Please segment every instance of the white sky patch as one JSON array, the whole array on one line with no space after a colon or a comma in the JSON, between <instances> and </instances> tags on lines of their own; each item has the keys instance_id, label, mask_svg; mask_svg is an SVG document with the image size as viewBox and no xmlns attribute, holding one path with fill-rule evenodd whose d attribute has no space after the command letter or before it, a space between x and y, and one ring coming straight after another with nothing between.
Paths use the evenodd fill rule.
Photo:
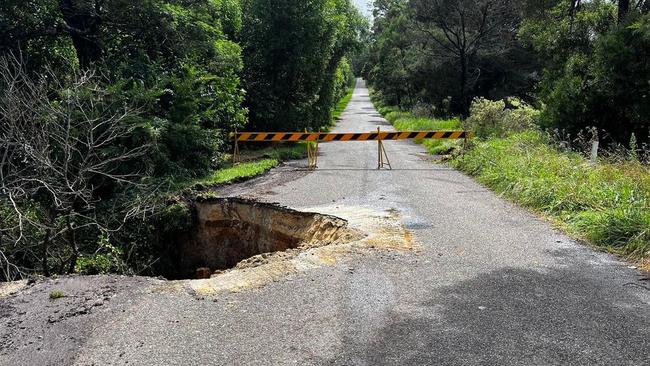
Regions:
<instances>
[{"instance_id":1,"label":"white sky patch","mask_svg":"<svg viewBox=\"0 0 650 366\"><path fill-rule=\"evenodd\" d=\"M360 9L363 15L371 17L369 16L373 15L371 13L370 6L372 2L372 0L353 0L354 4Z\"/></svg>"}]
</instances>

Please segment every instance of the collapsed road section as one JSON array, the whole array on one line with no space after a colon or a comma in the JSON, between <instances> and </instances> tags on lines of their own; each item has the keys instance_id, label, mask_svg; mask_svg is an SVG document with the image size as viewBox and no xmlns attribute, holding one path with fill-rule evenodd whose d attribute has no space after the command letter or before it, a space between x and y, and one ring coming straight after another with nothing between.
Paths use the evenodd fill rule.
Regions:
<instances>
[{"instance_id":1,"label":"collapsed road section","mask_svg":"<svg viewBox=\"0 0 650 366\"><path fill-rule=\"evenodd\" d=\"M181 233L167 245L166 262L170 264L165 274L167 278L178 279L209 278L214 272L232 268L242 261L261 254L279 252L296 249L306 249L345 242L359 236L356 231L349 228L346 220L334 216L298 211L276 205L237 198L211 198L194 202L193 226L185 232Z\"/></svg>"}]
</instances>

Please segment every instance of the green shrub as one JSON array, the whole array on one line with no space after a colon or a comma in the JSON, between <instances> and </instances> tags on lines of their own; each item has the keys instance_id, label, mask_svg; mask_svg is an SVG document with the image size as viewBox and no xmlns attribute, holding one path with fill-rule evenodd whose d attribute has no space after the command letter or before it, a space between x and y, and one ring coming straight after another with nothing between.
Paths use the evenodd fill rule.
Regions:
<instances>
[{"instance_id":1,"label":"green shrub","mask_svg":"<svg viewBox=\"0 0 650 366\"><path fill-rule=\"evenodd\" d=\"M54 300L62 298L66 296L64 292L60 290L53 290L49 295L50 299Z\"/></svg>"},{"instance_id":2,"label":"green shrub","mask_svg":"<svg viewBox=\"0 0 650 366\"><path fill-rule=\"evenodd\" d=\"M437 115L437 110L435 106L430 104L424 103L416 103L411 109L411 113L415 116L417 117L432 118Z\"/></svg>"},{"instance_id":3,"label":"green shrub","mask_svg":"<svg viewBox=\"0 0 650 366\"><path fill-rule=\"evenodd\" d=\"M527 18L520 29L520 39L537 51L544 70L536 95L545 106L542 112L541 121L544 127L557 128L574 136L586 128L595 127L599 130L605 130L610 139L625 145L633 132L641 142L647 142L650 137L650 104L647 99L650 88L650 16L645 8L631 6L623 22L618 19L616 1L585 1L575 12L567 12L565 2L555 2L552 8L547 11L546 16Z\"/></svg>"},{"instance_id":4,"label":"green shrub","mask_svg":"<svg viewBox=\"0 0 650 366\"><path fill-rule=\"evenodd\" d=\"M502 137L512 133L519 132L536 126L539 119L539 111L522 101L516 98L510 98L505 100L493 101L483 98L476 98L472 103L470 110L471 117L465 121L466 127L474 132L480 137L489 137L493 136Z\"/></svg>"},{"instance_id":5,"label":"green shrub","mask_svg":"<svg viewBox=\"0 0 650 366\"><path fill-rule=\"evenodd\" d=\"M356 80L352 75L352 82L350 85L346 85L345 94L341 97L340 97L338 102L334 108L332 112L333 123L338 120L349 104L352 98L355 86L356 86Z\"/></svg>"},{"instance_id":6,"label":"green shrub","mask_svg":"<svg viewBox=\"0 0 650 366\"><path fill-rule=\"evenodd\" d=\"M75 272L80 274L89 275L94 275L114 273L125 273L127 270L127 265L124 260L124 251L111 243L107 235L103 234L100 238L97 245L98 249L96 253L80 255L77 259L75 266Z\"/></svg>"},{"instance_id":7,"label":"green shrub","mask_svg":"<svg viewBox=\"0 0 650 366\"><path fill-rule=\"evenodd\" d=\"M188 204L184 203L176 203L167 206L162 212L159 218L159 222L161 223L161 228L166 232L177 232L185 230L193 226L192 211Z\"/></svg>"},{"instance_id":8,"label":"green shrub","mask_svg":"<svg viewBox=\"0 0 650 366\"><path fill-rule=\"evenodd\" d=\"M284 0L248 0L242 2L244 27L241 34L244 62L243 81L247 94L246 104L250 112L250 129L268 131L300 131L304 129L316 130L331 124L331 110L343 95L350 82L351 69L343 57L358 45L358 34L367 25L356 9L349 1L316 0L308 1Z\"/></svg>"}]
</instances>

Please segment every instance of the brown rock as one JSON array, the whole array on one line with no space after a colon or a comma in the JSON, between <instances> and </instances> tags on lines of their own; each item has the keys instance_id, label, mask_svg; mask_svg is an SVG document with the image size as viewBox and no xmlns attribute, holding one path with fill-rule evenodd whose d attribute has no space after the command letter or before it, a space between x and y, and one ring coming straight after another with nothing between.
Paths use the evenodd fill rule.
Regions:
<instances>
[{"instance_id":1,"label":"brown rock","mask_svg":"<svg viewBox=\"0 0 650 366\"><path fill-rule=\"evenodd\" d=\"M203 267L202 268L198 268L196 271L196 279L207 279L211 278L212 272L210 269L211 268Z\"/></svg>"}]
</instances>

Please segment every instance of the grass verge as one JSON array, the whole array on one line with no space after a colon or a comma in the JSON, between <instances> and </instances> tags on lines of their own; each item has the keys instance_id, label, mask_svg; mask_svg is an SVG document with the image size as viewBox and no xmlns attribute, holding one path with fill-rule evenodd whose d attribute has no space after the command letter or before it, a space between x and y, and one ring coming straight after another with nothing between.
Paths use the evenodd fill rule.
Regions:
<instances>
[{"instance_id":1,"label":"grass verge","mask_svg":"<svg viewBox=\"0 0 650 366\"><path fill-rule=\"evenodd\" d=\"M479 142L470 150L451 161L453 166L473 176L483 184L526 207L538 212L550 218L571 235L586 240L607 250L634 259L640 259L650 256L650 170L638 162L620 163L603 163L592 166L580 154L559 152L542 132L528 131L503 138L496 138Z\"/></svg>"},{"instance_id":2,"label":"grass verge","mask_svg":"<svg viewBox=\"0 0 650 366\"><path fill-rule=\"evenodd\" d=\"M399 131L422 131L445 130L456 130L461 128L460 118L442 119L437 119L418 117L409 112L402 111L395 107L380 107L379 112L385 118ZM452 140L417 140L416 143L422 144L430 153L435 155L447 153L455 148L460 142Z\"/></svg>"},{"instance_id":3,"label":"grass verge","mask_svg":"<svg viewBox=\"0 0 650 366\"><path fill-rule=\"evenodd\" d=\"M254 177L262 174L279 165L280 161L277 159L265 159L243 163L219 170L207 177L197 182L197 183L207 185L217 185L230 183L244 179Z\"/></svg>"},{"instance_id":4,"label":"grass verge","mask_svg":"<svg viewBox=\"0 0 650 366\"><path fill-rule=\"evenodd\" d=\"M450 160L452 166L474 177L481 183L508 198L548 218L573 237L584 240L608 251L635 260L643 260L645 269L650 269L650 168L637 162L603 162L594 166L579 154L559 151L544 133L533 129L503 138L492 138L478 142L470 149ZM436 130L457 129L461 127L459 119L437 119L421 118L393 107L379 107L379 112L399 130ZM431 154L440 154L454 149L458 142L426 140L421 142Z\"/></svg>"},{"instance_id":5,"label":"grass verge","mask_svg":"<svg viewBox=\"0 0 650 366\"><path fill-rule=\"evenodd\" d=\"M198 186L209 187L240 182L254 177L263 174L276 167L283 161L295 159L301 159L305 157L307 148L304 143L297 143L295 144L279 145L257 150L242 150L241 154L243 162L238 164L229 164L203 177L196 179L189 179L179 180L172 182L168 191L173 192L177 192L194 188Z\"/></svg>"},{"instance_id":6,"label":"grass verge","mask_svg":"<svg viewBox=\"0 0 650 366\"><path fill-rule=\"evenodd\" d=\"M355 84L351 86L348 91L346 95L339 101L335 107L332 112L333 123L335 123L341 116L347 107L352 98L354 90L355 90L356 86L356 78L354 83Z\"/></svg>"}]
</instances>

